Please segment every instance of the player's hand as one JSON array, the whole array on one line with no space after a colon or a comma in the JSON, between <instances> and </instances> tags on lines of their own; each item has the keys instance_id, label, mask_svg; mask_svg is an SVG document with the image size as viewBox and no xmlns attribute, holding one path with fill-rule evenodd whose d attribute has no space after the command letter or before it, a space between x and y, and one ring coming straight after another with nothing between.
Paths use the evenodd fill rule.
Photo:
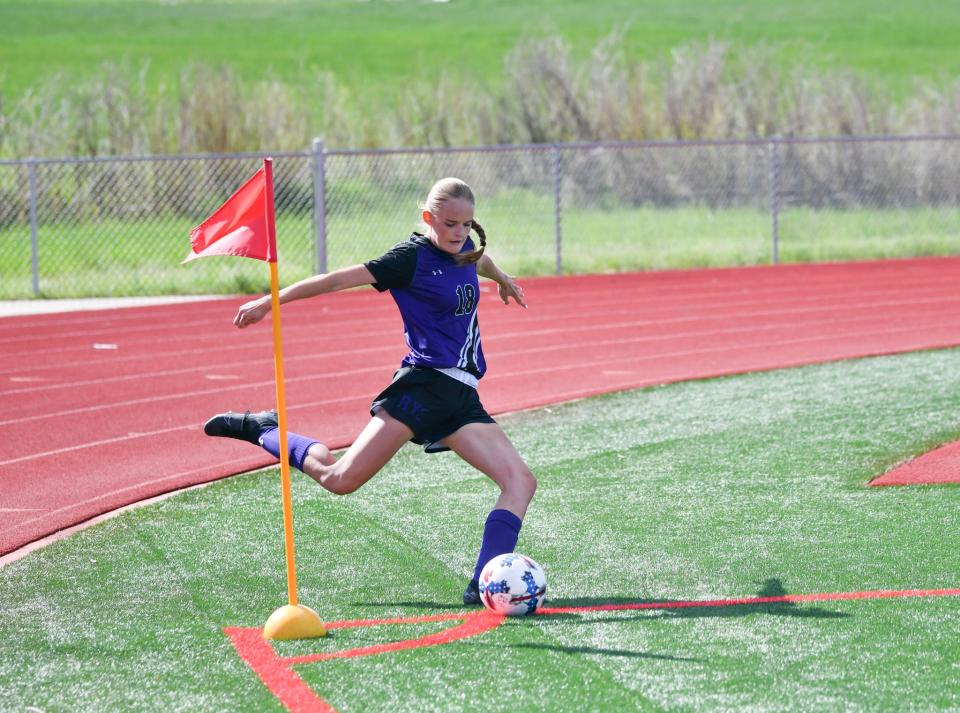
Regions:
<instances>
[{"instance_id":1,"label":"player's hand","mask_svg":"<svg viewBox=\"0 0 960 713\"><path fill-rule=\"evenodd\" d=\"M260 298L241 305L234 319L234 323L239 329L256 323L263 319L270 312L271 306L270 300L264 298Z\"/></svg>"},{"instance_id":2,"label":"player's hand","mask_svg":"<svg viewBox=\"0 0 960 713\"><path fill-rule=\"evenodd\" d=\"M518 286L510 275L504 275L505 279L497 285L500 298L504 304L509 304L509 300L512 296L516 303L525 308L527 308L522 288Z\"/></svg>"}]
</instances>

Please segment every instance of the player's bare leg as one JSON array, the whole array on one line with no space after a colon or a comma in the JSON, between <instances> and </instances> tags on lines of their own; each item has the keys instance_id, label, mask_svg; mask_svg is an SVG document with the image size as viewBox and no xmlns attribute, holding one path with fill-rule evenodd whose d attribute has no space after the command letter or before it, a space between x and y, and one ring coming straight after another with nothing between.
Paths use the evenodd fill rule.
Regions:
<instances>
[{"instance_id":1,"label":"player's bare leg","mask_svg":"<svg viewBox=\"0 0 960 713\"><path fill-rule=\"evenodd\" d=\"M472 423L464 426L442 442L468 463L489 477L499 486L501 493L494 508L509 510L522 520L536 490L536 479L499 425L495 423Z\"/></svg>"},{"instance_id":2,"label":"player's bare leg","mask_svg":"<svg viewBox=\"0 0 960 713\"><path fill-rule=\"evenodd\" d=\"M302 470L330 492L341 495L354 492L378 472L413 435L412 431L404 424L391 416L383 410L373 416L354 442L339 459L334 459L327 448L321 444L313 444L303 464Z\"/></svg>"},{"instance_id":3,"label":"player's bare leg","mask_svg":"<svg viewBox=\"0 0 960 713\"><path fill-rule=\"evenodd\" d=\"M366 426L351 446L340 459L336 459L325 444L294 433L288 433L291 465L310 476L326 489L336 494L346 494L354 491L370 479L413 435L408 427L382 410ZM212 418L203 426L206 435L233 438L261 446L279 458L279 449L276 411L254 413L225 412Z\"/></svg>"}]
</instances>

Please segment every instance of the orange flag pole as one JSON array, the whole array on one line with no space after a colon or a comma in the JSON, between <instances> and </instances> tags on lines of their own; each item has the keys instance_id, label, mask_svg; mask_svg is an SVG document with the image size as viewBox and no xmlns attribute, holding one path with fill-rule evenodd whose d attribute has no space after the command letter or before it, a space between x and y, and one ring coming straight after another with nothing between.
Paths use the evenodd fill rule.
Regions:
<instances>
[{"instance_id":1,"label":"orange flag pole","mask_svg":"<svg viewBox=\"0 0 960 713\"><path fill-rule=\"evenodd\" d=\"M285 553L287 576L288 604L273 612L264 627L264 637L270 639L294 639L326 636L326 630L317 613L308 607L298 604L292 508L291 484L286 419L285 388L281 332L281 325L272 168L272 159L264 158L266 223L268 238L268 261L270 272L273 339L279 438Z\"/></svg>"},{"instance_id":2,"label":"orange flag pole","mask_svg":"<svg viewBox=\"0 0 960 713\"><path fill-rule=\"evenodd\" d=\"M284 528L285 554L287 573L287 587L289 604L294 606L298 604L296 574L296 567L293 534L291 483L289 460L287 430L280 315L280 305L278 291L278 271L276 262L270 262L273 337L279 437L281 480Z\"/></svg>"}]
</instances>

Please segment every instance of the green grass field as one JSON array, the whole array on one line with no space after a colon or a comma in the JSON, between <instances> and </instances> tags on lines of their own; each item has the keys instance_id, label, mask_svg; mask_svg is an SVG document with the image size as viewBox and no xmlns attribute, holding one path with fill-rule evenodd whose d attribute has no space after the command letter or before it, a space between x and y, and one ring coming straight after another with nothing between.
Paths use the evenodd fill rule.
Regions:
<instances>
[{"instance_id":1,"label":"green grass field","mask_svg":"<svg viewBox=\"0 0 960 713\"><path fill-rule=\"evenodd\" d=\"M43 226L40 232L40 286L43 297L113 296L147 294L248 293L270 290L264 267L247 260L211 259L180 265L189 248L189 230L196 221L157 218L146 230L142 222L104 221L93 223ZM715 210L694 207L677 209L566 210L562 223L562 253L565 273L576 273L768 264L772 259L771 218L767 212L748 210ZM836 210L788 209L779 214L779 256L783 262L854 260L958 254L960 211L952 209L876 210ZM490 252L505 269L517 275L553 274L556 265L552 203L546 199L513 198L485 202L482 218L491 241ZM365 211L328 218L328 269L359 263L383 252L416 226L408 214ZM281 279L285 285L313 274L315 256L314 231L310 218L278 215ZM0 263L0 300L32 297L30 238L28 228L15 228L6 232L5 262Z\"/></svg>"},{"instance_id":2,"label":"green grass field","mask_svg":"<svg viewBox=\"0 0 960 713\"><path fill-rule=\"evenodd\" d=\"M892 466L960 435L960 349L843 362L626 392L501 418L541 484L518 545L548 570L551 605L568 606L870 590L956 588L960 583L960 559L955 526L960 497L958 486L870 489L865 483ZM957 710L960 597L933 597L561 615L510 621L495 630L446 646L298 666L297 673L338 711L403 710L559 710L808 711ZM221 628L260 625L285 599L279 484L274 469L229 479L117 517L6 566L0 579L0 710L270 711L282 709L239 658ZM293 480L301 597L328 621L455 612L475 554L482 520L495 497L492 484L451 455L426 456L410 446L357 494L336 499L299 474ZM437 624L334 630L328 639L277 644L282 655L308 654L407 638L441 629Z\"/></svg>"},{"instance_id":3,"label":"green grass field","mask_svg":"<svg viewBox=\"0 0 960 713\"><path fill-rule=\"evenodd\" d=\"M627 45L638 58L654 61L664 58L676 46L714 38L738 46L771 48L785 68L799 64L827 70L850 70L901 95L911 92L916 78L939 81L960 73L960 56L955 50L960 15L955 4L922 0L907 4L886 0L767 2L763 0L731 0L670 3L659 0L607 0L599 3L555 0L545 18L542 3L499 0L401 1L305 0L218 2L206 1L48 0L3 0L0 4L0 59L2 90L9 101L56 73L82 78L99 71L103 62L149 63L149 80L155 88L176 83L188 63L231 64L241 82L274 77L309 90L319 71L331 71L354 95L396 97L412 81L441 75L466 76L482 84L502 81L503 59L521 38L547 33L566 37L580 56L590 51L599 39L624 26Z\"/></svg>"}]
</instances>

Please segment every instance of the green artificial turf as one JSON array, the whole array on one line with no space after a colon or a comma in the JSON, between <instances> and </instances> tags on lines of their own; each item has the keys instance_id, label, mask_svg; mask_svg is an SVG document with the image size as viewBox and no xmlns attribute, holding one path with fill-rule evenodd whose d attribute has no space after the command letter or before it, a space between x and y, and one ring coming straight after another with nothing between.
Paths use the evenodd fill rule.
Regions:
<instances>
[{"instance_id":1,"label":"green artificial turf","mask_svg":"<svg viewBox=\"0 0 960 713\"><path fill-rule=\"evenodd\" d=\"M546 567L553 606L585 606L643 601L678 601L864 590L960 587L960 550L956 546L957 486L868 488L869 479L910 457L960 437L960 349L859 360L637 390L504 417L501 422L541 483L517 547ZM766 604L556 615L509 621L493 631L444 646L297 666L296 671L314 691L338 710L684 710L956 710L960 705L960 597ZM270 711L283 710L237 655L221 628L259 625L286 600L279 487L275 469L232 478L120 516L5 566L0 576L0 710ZM495 497L493 484L449 454L428 457L409 446L359 493L337 499L297 473L294 485L300 599L329 621L455 612L475 555L482 522ZM311 654L413 637L441 629L443 623L334 630L328 639L276 644L281 655Z\"/></svg>"}]
</instances>

